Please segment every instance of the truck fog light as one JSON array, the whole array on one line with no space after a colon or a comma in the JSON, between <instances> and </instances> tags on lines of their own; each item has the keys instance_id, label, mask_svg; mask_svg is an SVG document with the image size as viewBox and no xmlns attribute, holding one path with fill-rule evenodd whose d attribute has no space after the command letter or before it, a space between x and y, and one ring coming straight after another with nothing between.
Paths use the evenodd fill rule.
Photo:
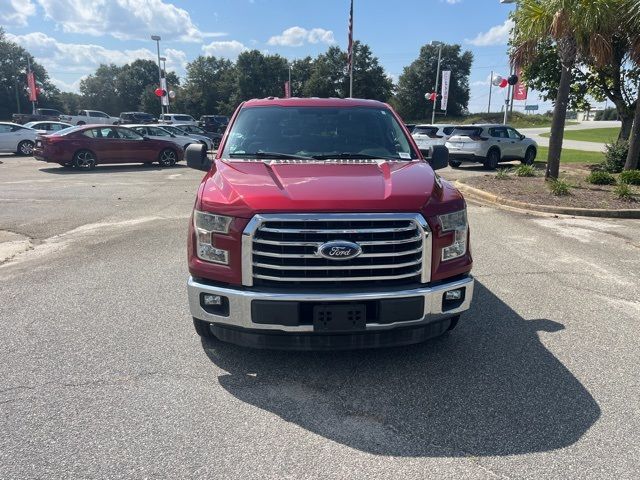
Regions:
<instances>
[{"instance_id":1,"label":"truck fog light","mask_svg":"<svg viewBox=\"0 0 640 480\"><path fill-rule=\"evenodd\" d=\"M218 295L207 294L203 294L203 304L207 306L212 306L221 305L222 303L222 297Z\"/></svg>"},{"instance_id":2,"label":"truck fog light","mask_svg":"<svg viewBox=\"0 0 640 480\"><path fill-rule=\"evenodd\" d=\"M446 292L445 295L445 300L460 300L462 297L462 289L454 289L456 290L451 290Z\"/></svg>"}]
</instances>

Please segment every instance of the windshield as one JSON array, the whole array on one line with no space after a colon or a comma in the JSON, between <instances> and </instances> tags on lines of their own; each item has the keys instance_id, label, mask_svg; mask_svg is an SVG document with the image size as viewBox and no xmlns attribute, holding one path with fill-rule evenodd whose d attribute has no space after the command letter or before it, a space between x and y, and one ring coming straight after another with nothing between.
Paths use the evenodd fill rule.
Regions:
<instances>
[{"instance_id":1,"label":"windshield","mask_svg":"<svg viewBox=\"0 0 640 480\"><path fill-rule=\"evenodd\" d=\"M344 158L376 158L400 160L408 160L420 158L413 150L400 125L390 111L385 108L355 107L345 108L310 107L269 107L243 108L234 122L223 152L222 157L250 157L255 156L281 158L288 156L294 158L316 158L321 159Z\"/></svg>"},{"instance_id":2,"label":"windshield","mask_svg":"<svg viewBox=\"0 0 640 480\"><path fill-rule=\"evenodd\" d=\"M421 135L436 136L438 129L438 127L430 127L416 126L412 132L413 135Z\"/></svg>"},{"instance_id":3,"label":"windshield","mask_svg":"<svg viewBox=\"0 0 640 480\"><path fill-rule=\"evenodd\" d=\"M78 130L80 130L85 127L81 125L82 126L73 126L62 129L55 132L50 135L54 136L63 136L70 133L77 131Z\"/></svg>"},{"instance_id":4,"label":"windshield","mask_svg":"<svg viewBox=\"0 0 640 480\"><path fill-rule=\"evenodd\" d=\"M457 127L453 130L452 135L455 136L464 136L473 137L480 136L482 129L479 127Z\"/></svg>"}]
</instances>

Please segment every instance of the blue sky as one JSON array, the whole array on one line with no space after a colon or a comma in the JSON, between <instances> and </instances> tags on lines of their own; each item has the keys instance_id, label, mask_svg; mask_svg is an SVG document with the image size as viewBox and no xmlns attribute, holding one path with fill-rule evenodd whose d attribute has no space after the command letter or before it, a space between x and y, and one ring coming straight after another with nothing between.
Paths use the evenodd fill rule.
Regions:
<instances>
[{"instance_id":1,"label":"blue sky","mask_svg":"<svg viewBox=\"0 0 640 480\"><path fill-rule=\"evenodd\" d=\"M293 59L324 52L332 43L346 49L349 0L207 0L0 0L0 23L12 39L26 47L46 67L55 83L64 90L77 91L80 78L93 72L100 63L126 63L136 58L155 58L155 43L150 40L150 34L162 35L161 54L167 57L167 67L182 75L186 63L202 53L234 59L241 50L254 48ZM433 40L459 44L475 53L471 76L471 111L486 111L489 88L488 80L491 70L503 75L508 73L506 46L509 25L505 23L512 5L503 5L497 0L408 0L392 2L385 0L354 0L354 38L369 44L389 75L396 81L405 66L415 59L421 46ZM498 111L504 99L502 89L494 88L492 110ZM549 103L538 102L534 92L528 103L539 103L542 112L551 107Z\"/></svg>"}]
</instances>

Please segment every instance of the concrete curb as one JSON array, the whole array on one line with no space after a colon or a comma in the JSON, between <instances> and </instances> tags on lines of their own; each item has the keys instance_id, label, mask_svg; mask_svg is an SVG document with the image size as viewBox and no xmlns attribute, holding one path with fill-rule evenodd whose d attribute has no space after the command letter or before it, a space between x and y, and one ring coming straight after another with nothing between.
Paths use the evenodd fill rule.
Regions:
<instances>
[{"instance_id":1,"label":"concrete curb","mask_svg":"<svg viewBox=\"0 0 640 480\"><path fill-rule=\"evenodd\" d=\"M459 181L455 181L455 186L464 194L475 200L498 205L502 205L532 211L539 213L549 213L576 216L636 219L640 219L640 209L594 209L533 204L509 199L470 186Z\"/></svg>"}]
</instances>

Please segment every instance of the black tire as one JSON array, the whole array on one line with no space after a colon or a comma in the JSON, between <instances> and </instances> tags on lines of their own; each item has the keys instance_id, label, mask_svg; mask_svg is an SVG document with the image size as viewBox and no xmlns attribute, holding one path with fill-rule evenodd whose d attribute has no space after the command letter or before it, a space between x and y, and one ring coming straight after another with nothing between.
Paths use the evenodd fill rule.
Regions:
<instances>
[{"instance_id":1,"label":"black tire","mask_svg":"<svg viewBox=\"0 0 640 480\"><path fill-rule=\"evenodd\" d=\"M34 142L33 142L29 140L23 140L18 144L17 149L17 154L23 156L31 156L33 153Z\"/></svg>"},{"instance_id":2,"label":"black tire","mask_svg":"<svg viewBox=\"0 0 640 480\"><path fill-rule=\"evenodd\" d=\"M485 169L489 169L494 170L496 169L500 160L500 153L497 148L490 149L484 162L483 163Z\"/></svg>"},{"instance_id":3,"label":"black tire","mask_svg":"<svg viewBox=\"0 0 640 480\"><path fill-rule=\"evenodd\" d=\"M73 158L73 165L80 170L88 171L94 169L96 165L96 158L92 151L86 150L80 150L76 152Z\"/></svg>"},{"instance_id":4,"label":"black tire","mask_svg":"<svg viewBox=\"0 0 640 480\"><path fill-rule=\"evenodd\" d=\"M451 317L449 326L446 331L450 331L454 329L457 325L459 321L460 317L459 315L457 316Z\"/></svg>"},{"instance_id":5,"label":"black tire","mask_svg":"<svg viewBox=\"0 0 640 480\"><path fill-rule=\"evenodd\" d=\"M193 322L196 333L201 337L208 338L213 338L214 336L210 328L211 323L197 319L193 316Z\"/></svg>"},{"instance_id":6,"label":"black tire","mask_svg":"<svg viewBox=\"0 0 640 480\"><path fill-rule=\"evenodd\" d=\"M536 149L533 147L528 147L525 153L524 159L520 162L523 164L528 165L533 165L534 162L537 154Z\"/></svg>"},{"instance_id":7,"label":"black tire","mask_svg":"<svg viewBox=\"0 0 640 480\"><path fill-rule=\"evenodd\" d=\"M158 162L161 167L170 167L175 165L177 160L177 155L174 149L168 148L164 148L160 153L158 157Z\"/></svg>"},{"instance_id":8,"label":"black tire","mask_svg":"<svg viewBox=\"0 0 640 480\"><path fill-rule=\"evenodd\" d=\"M452 168L459 168L463 162L454 160L449 160L449 166Z\"/></svg>"}]
</instances>

